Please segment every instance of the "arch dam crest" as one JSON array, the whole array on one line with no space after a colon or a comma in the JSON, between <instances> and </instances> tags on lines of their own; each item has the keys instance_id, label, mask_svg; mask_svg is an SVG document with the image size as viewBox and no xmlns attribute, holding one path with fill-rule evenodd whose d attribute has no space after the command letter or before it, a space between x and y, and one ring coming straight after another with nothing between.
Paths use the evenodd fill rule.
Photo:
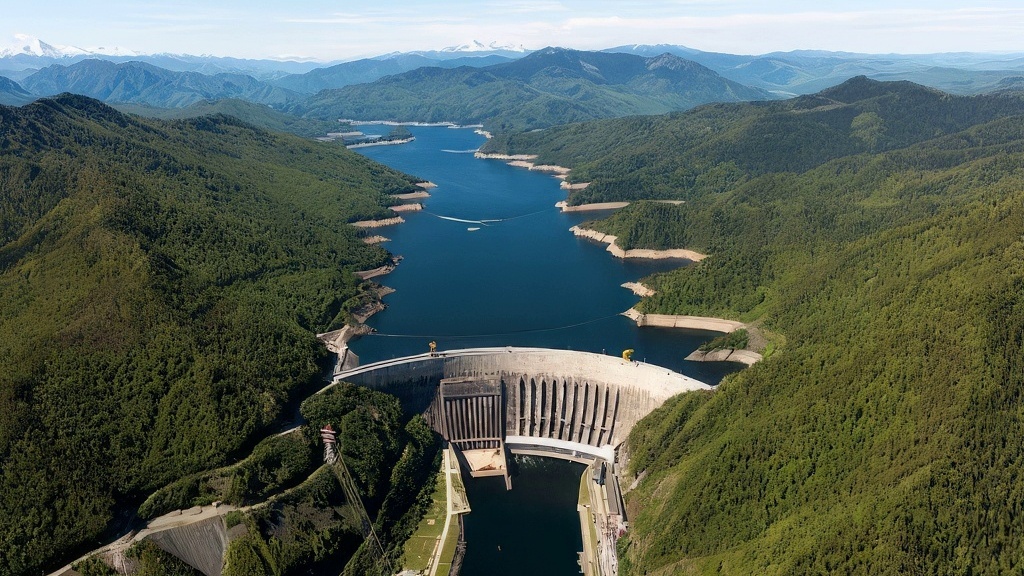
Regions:
<instances>
[{"instance_id":1,"label":"arch dam crest","mask_svg":"<svg viewBox=\"0 0 1024 576\"><path fill-rule=\"evenodd\" d=\"M334 383L344 381L394 394L409 413L422 413L429 424L460 452L460 461L475 476L504 475L508 486L505 452L541 455L585 462L600 460L614 463L616 448L625 440L636 423L675 394L688 391L713 389L707 384L659 366L594 353L537 348L502 347L453 350L394 359L348 369L336 369Z\"/></svg>"}]
</instances>

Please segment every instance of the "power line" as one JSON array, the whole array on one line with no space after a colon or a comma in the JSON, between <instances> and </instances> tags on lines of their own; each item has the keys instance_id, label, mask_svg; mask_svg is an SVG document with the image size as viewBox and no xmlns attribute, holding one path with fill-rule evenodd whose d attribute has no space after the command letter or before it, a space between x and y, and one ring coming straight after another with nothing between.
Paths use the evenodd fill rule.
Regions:
<instances>
[{"instance_id":1,"label":"power line","mask_svg":"<svg viewBox=\"0 0 1024 576\"><path fill-rule=\"evenodd\" d=\"M526 329L505 332L485 334L453 335L425 334L398 334L382 333L374 331L369 333L368 336L374 336L396 338L434 338L457 339L465 339L506 336L536 333L550 332L568 329L591 324L603 321L620 316L619 313L610 315L563 326L546 328Z\"/></svg>"}]
</instances>

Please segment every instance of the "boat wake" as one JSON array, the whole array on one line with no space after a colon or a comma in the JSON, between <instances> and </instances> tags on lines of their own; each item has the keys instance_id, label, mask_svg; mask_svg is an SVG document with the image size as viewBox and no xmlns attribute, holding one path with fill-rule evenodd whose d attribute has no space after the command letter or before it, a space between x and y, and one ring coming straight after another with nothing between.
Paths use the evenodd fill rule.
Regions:
<instances>
[{"instance_id":1,"label":"boat wake","mask_svg":"<svg viewBox=\"0 0 1024 576\"><path fill-rule=\"evenodd\" d=\"M472 224L479 224L483 226L487 226L492 224L514 220L539 214L552 211L552 209L547 209L525 214L497 219L481 219L477 220L471 219L466 219L441 215L435 213L424 211L424 212L440 219L456 222Z\"/></svg>"},{"instance_id":2,"label":"boat wake","mask_svg":"<svg viewBox=\"0 0 1024 576\"><path fill-rule=\"evenodd\" d=\"M458 150L442 149L441 151L446 153L459 154L470 154L474 153L478 151L478 149Z\"/></svg>"},{"instance_id":3,"label":"boat wake","mask_svg":"<svg viewBox=\"0 0 1024 576\"><path fill-rule=\"evenodd\" d=\"M475 224L487 225L493 223L504 221L501 219L494 219L478 220L464 219L434 214L432 215L440 219L457 222Z\"/></svg>"}]
</instances>

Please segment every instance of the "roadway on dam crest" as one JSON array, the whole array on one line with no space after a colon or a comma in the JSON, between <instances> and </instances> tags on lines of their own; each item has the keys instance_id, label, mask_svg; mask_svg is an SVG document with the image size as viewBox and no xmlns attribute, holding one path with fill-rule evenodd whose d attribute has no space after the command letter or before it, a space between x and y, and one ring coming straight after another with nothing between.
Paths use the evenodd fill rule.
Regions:
<instances>
[{"instance_id":1,"label":"roadway on dam crest","mask_svg":"<svg viewBox=\"0 0 1024 576\"><path fill-rule=\"evenodd\" d=\"M594 353L540 348L494 347L450 350L382 361L352 369L336 371L333 383L320 392L344 381L395 394L410 411L424 414L428 421L437 424L436 408L439 384L442 379L471 377L500 379L503 387L504 433L512 438L529 437L553 441L534 443L539 450L548 445L556 457L578 444L591 454L608 454L592 448L615 447L624 441L636 423L672 396L687 391L712 390L711 386L692 378L657 365ZM465 417L475 418L477 414L470 410Z\"/></svg>"}]
</instances>

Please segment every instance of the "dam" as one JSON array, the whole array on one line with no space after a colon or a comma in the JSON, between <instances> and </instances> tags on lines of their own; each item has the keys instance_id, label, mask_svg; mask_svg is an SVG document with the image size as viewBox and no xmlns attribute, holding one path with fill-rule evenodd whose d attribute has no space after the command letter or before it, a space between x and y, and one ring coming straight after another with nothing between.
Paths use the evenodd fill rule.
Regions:
<instances>
[{"instance_id":1,"label":"dam","mask_svg":"<svg viewBox=\"0 0 1024 576\"><path fill-rule=\"evenodd\" d=\"M421 413L435 430L462 450L493 449L506 445L513 452L533 453L586 462L600 458L613 463L615 448L625 440L635 424L669 398L682 392L713 389L705 383L659 366L596 353L538 348L497 347L451 350L382 361L351 369L335 369L334 382L345 381L396 395L408 413Z\"/></svg>"},{"instance_id":2,"label":"dam","mask_svg":"<svg viewBox=\"0 0 1024 576\"><path fill-rule=\"evenodd\" d=\"M606 576L618 573L615 543L627 526L618 478L621 463L617 459L617 447L626 440L636 423L671 397L682 392L713 389L709 385L660 366L597 353L539 348L493 347L432 352L350 368L341 353L332 385L345 381L397 396L407 414L422 414L429 425L449 443L463 470L474 477L503 476L506 490L513 489L509 467L509 455L546 457L588 464L584 477L592 476L593 482L583 481L590 495L577 506L584 543L579 563L585 574ZM515 541L529 549L515 534L506 533L502 542L509 547ZM537 497L535 485L531 497Z\"/></svg>"}]
</instances>

